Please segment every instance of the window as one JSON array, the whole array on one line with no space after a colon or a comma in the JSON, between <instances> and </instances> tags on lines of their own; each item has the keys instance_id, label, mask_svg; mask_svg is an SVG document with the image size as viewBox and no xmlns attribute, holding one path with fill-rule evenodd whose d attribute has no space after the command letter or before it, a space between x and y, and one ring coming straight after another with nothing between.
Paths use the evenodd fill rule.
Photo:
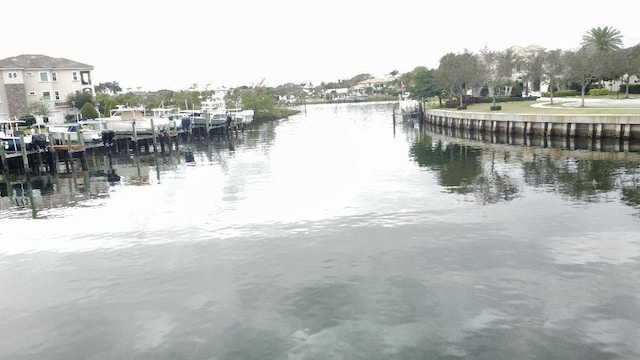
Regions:
<instances>
[{"instance_id":1,"label":"window","mask_svg":"<svg viewBox=\"0 0 640 360\"><path fill-rule=\"evenodd\" d=\"M91 84L90 73L87 71L82 71L81 74L81 79L82 85L89 85Z\"/></svg>"},{"instance_id":2,"label":"window","mask_svg":"<svg viewBox=\"0 0 640 360\"><path fill-rule=\"evenodd\" d=\"M18 75L17 72L8 72L8 78L11 79L17 79Z\"/></svg>"},{"instance_id":3,"label":"window","mask_svg":"<svg viewBox=\"0 0 640 360\"><path fill-rule=\"evenodd\" d=\"M42 94L42 100L45 101L50 101L51 99L51 93L48 91L43 91Z\"/></svg>"},{"instance_id":4,"label":"window","mask_svg":"<svg viewBox=\"0 0 640 360\"><path fill-rule=\"evenodd\" d=\"M26 72L26 76L31 76L34 74L31 72Z\"/></svg>"},{"instance_id":5,"label":"window","mask_svg":"<svg viewBox=\"0 0 640 360\"><path fill-rule=\"evenodd\" d=\"M33 96L37 95L36 94L36 92L34 91L30 91L28 94L28 95Z\"/></svg>"},{"instance_id":6,"label":"window","mask_svg":"<svg viewBox=\"0 0 640 360\"><path fill-rule=\"evenodd\" d=\"M47 72L41 72L39 73L40 77L40 81L43 82L47 82L49 81L49 77Z\"/></svg>"},{"instance_id":7,"label":"window","mask_svg":"<svg viewBox=\"0 0 640 360\"><path fill-rule=\"evenodd\" d=\"M52 72L51 75L52 81L56 82L58 80L57 78L57 74L56 72Z\"/></svg>"},{"instance_id":8,"label":"window","mask_svg":"<svg viewBox=\"0 0 640 360\"><path fill-rule=\"evenodd\" d=\"M73 81L78 81L78 74L75 70L73 73L72 71L72 77Z\"/></svg>"},{"instance_id":9,"label":"window","mask_svg":"<svg viewBox=\"0 0 640 360\"><path fill-rule=\"evenodd\" d=\"M60 100L60 95L59 91L54 91L54 94L55 100Z\"/></svg>"}]
</instances>

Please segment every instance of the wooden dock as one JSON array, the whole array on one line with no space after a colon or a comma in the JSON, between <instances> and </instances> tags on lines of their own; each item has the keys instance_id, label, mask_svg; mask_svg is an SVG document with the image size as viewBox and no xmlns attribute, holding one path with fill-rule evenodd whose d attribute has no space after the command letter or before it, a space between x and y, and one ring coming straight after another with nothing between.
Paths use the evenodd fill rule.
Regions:
<instances>
[{"instance_id":1,"label":"wooden dock","mask_svg":"<svg viewBox=\"0 0 640 360\"><path fill-rule=\"evenodd\" d=\"M36 175L43 172L53 173L68 172L74 172L76 166L83 171L88 170L87 155L98 153L111 155L121 153L132 154L172 151L178 148L180 137L188 135L175 132L165 132L161 134L130 135L126 134L114 134L112 138L105 139L101 142L93 142L85 143L81 137L78 143L73 142L69 139L63 144L50 144L34 149L28 149L23 146L17 151L6 150L0 140L0 175L5 177L11 174ZM60 171L60 165L64 165L64 170Z\"/></svg>"}]
</instances>

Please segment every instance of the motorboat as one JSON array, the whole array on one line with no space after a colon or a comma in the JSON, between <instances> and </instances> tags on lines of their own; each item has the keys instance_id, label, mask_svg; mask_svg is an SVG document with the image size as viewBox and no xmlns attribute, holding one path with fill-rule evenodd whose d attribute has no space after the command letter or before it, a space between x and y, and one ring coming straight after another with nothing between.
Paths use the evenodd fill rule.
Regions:
<instances>
[{"instance_id":1,"label":"motorboat","mask_svg":"<svg viewBox=\"0 0 640 360\"><path fill-rule=\"evenodd\" d=\"M154 127L156 130L168 129L174 123L173 115L168 117L167 113L158 113L148 116L144 108L140 107L131 107L119 106L115 109L111 110L110 117L95 119L103 122L106 130L111 130L117 133L133 133L134 131L139 134L142 133L152 133Z\"/></svg>"},{"instance_id":2,"label":"motorboat","mask_svg":"<svg viewBox=\"0 0 640 360\"><path fill-rule=\"evenodd\" d=\"M23 146L23 141L26 149L30 149L30 145L32 138L30 134L25 134L18 130L18 125L25 122L18 120L10 120L0 119L0 141L4 145L4 149L10 151L18 151L22 150ZM22 133L22 140L21 142L20 135Z\"/></svg>"},{"instance_id":3,"label":"motorboat","mask_svg":"<svg viewBox=\"0 0 640 360\"><path fill-rule=\"evenodd\" d=\"M81 134L83 143L91 142L96 143L102 141L102 131L103 130L102 122L93 120L83 120L76 123L70 123L54 125L50 125L46 128L49 136L49 140L55 144L61 145L69 141L73 143L79 143L80 141L79 135Z\"/></svg>"}]
</instances>

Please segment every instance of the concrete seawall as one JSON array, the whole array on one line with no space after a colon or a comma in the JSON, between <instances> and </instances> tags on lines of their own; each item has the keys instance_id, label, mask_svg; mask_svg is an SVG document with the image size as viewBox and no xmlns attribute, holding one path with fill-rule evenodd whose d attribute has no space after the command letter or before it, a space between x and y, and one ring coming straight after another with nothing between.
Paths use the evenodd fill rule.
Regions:
<instances>
[{"instance_id":1,"label":"concrete seawall","mask_svg":"<svg viewBox=\"0 0 640 360\"><path fill-rule=\"evenodd\" d=\"M578 137L636 139L640 138L640 115L598 115L576 114L532 114L490 113L480 113L461 111L437 109L425 109L424 114L424 122L450 128L456 128L484 132L500 133L558 137Z\"/></svg>"}]
</instances>

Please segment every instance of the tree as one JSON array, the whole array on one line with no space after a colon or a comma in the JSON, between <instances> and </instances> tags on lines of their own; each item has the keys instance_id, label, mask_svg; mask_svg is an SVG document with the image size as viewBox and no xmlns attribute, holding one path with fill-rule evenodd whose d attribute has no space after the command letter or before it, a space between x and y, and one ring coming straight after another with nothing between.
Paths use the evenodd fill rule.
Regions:
<instances>
[{"instance_id":1,"label":"tree","mask_svg":"<svg viewBox=\"0 0 640 360\"><path fill-rule=\"evenodd\" d=\"M395 70L393 70L388 74L390 75L395 79L396 77L399 73L399 71L394 69Z\"/></svg>"},{"instance_id":2,"label":"tree","mask_svg":"<svg viewBox=\"0 0 640 360\"><path fill-rule=\"evenodd\" d=\"M621 72L622 72L621 81L625 83L625 98L629 99L629 83L631 75L640 75L640 44L627 49L621 50L621 58L619 63Z\"/></svg>"},{"instance_id":3,"label":"tree","mask_svg":"<svg viewBox=\"0 0 640 360\"><path fill-rule=\"evenodd\" d=\"M26 112L27 110L27 115L32 115L34 118L34 122L37 117L47 117L50 113L50 109L47 103L43 101L35 101L37 102L30 103L27 107ZM29 126L33 124L25 124Z\"/></svg>"},{"instance_id":4,"label":"tree","mask_svg":"<svg viewBox=\"0 0 640 360\"><path fill-rule=\"evenodd\" d=\"M93 97L91 93L82 91L76 91L75 93L69 94L67 98L67 102L70 104L74 104L73 106L77 109L81 109L84 104L88 102L93 104Z\"/></svg>"},{"instance_id":5,"label":"tree","mask_svg":"<svg viewBox=\"0 0 640 360\"><path fill-rule=\"evenodd\" d=\"M410 83L409 90L412 95L412 98L418 100L424 100L428 98L436 95L436 90L434 76L434 70L430 70L423 66L419 66L414 69L410 74L412 79Z\"/></svg>"},{"instance_id":6,"label":"tree","mask_svg":"<svg viewBox=\"0 0 640 360\"><path fill-rule=\"evenodd\" d=\"M550 96L550 103L553 104L553 97L554 87L556 86L558 78L564 73L565 67L564 59L562 50L557 49L548 52L544 54L542 61L542 75L543 79L547 80L548 84L548 89Z\"/></svg>"},{"instance_id":7,"label":"tree","mask_svg":"<svg viewBox=\"0 0 640 360\"><path fill-rule=\"evenodd\" d=\"M599 51L611 51L620 49L622 45L622 36L618 30L608 26L603 27L591 28L582 38L582 47L591 47Z\"/></svg>"},{"instance_id":8,"label":"tree","mask_svg":"<svg viewBox=\"0 0 640 360\"><path fill-rule=\"evenodd\" d=\"M117 94L118 93L122 91L122 89L116 81L111 82L99 83L96 87L96 92L101 93Z\"/></svg>"},{"instance_id":9,"label":"tree","mask_svg":"<svg viewBox=\"0 0 640 360\"><path fill-rule=\"evenodd\" d=\"M595 48L589 47L583 47L577 51L568 51L564 56L567 69L567 80L577 82L581 88L581 107L585 107L584 98L588 85L597 79L598 75L602 73L602 61L598 58L599 52Z\"/></svg>"},{"instance_id":10,"label":"tree","mask_svg":"<svg viewBox=\"0 0 640 360\"><path fill-rule=\"evenodd\" d=\"M94 119L99 117L99 115L92 103L86 102L82 107L80 111L81 113L82 118L87 118Z\"/></svg>"},{"instance_id":11,"label":"tree","mask_svg":"<svg viewBox=\"0 0 640 360\"><path fill-rule=\"evenodd\" d=\"M480 53L480 64L482 65L484 84L488 87L493 100L493 106L496 106L496 100L495 91L498 84L505 80L510 79L512 74L516 59L515 55L511 49L501 52L497 52L489 49L485 46Z\"/></svg>"},{"instance_id":12,"label":"tree","mask_svg":"<svg viewBox=\"0 0 640 360\"><path fill-rule=\"evenodd\" d=\"M460 94L460 106L464 106L464 99L466 90L474 86L482 83L482 72L477 58L470 51L466 50L461 54L448 53L441 58L439 66L435 73L436 84L450 94Z\"/></svg>"},{"instance_id":13,"label":"tree","mask_svg":"<svg viewBox=\"0 0 640 360\"><path fill-rule=\"evenodd\" d=\"M531 91L540 91L542 81L544 77L543 69L543 65L546 52L544 51L537 51L535 52L529 53L527 57L523 59L524 71L523 81L530 81L532 86L531 89L527 88L526 90Z\"/></svg>"}]
</instances>

